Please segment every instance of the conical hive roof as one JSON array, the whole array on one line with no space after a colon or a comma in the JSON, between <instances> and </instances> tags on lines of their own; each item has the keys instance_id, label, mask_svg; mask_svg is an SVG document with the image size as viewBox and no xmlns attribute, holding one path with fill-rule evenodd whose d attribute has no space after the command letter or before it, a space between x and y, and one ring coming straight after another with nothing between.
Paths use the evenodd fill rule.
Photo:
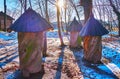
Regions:
<instances>
[{"instance_id":1,"label":"conical hive roof","mask_svg":"<svg viewBox=\"0 0 120 79\"><path fill-rule=\"evenodd\" d=\"M52 28L52 27L45 19L40 16L41 15L37 13L32 9L30 8L24 12L10 27L10 29L15 31L18 32L38 32L47 30Z\"/></svg>"},{"instance_id":2,"label":"conical hive roof","mask_svg":"<svg viewBox=\"0 0 120 79\"><path fill-rule=\"evenodd\" d=\"M86 23L83 27L80 33L80 36L101 36L109 33L108 30L104 29L106 28L104 27L103 26L99 21L94 18L93 14L91 14L91 15Z\"/></svg>"},{"instance_id":3,"label":"conical hive roof","mask_svg":"<svg viewBox=\"0 0 120 79\"><path fill-rule=\"evenodd\" d=\"M74 31L80 32L80 31L82 28L82 24L78 24L80 23L76 20L75 16L73 20L71 23L68 28L68 31L71 32L76 32Z\"/></svg>"}]
</instances>

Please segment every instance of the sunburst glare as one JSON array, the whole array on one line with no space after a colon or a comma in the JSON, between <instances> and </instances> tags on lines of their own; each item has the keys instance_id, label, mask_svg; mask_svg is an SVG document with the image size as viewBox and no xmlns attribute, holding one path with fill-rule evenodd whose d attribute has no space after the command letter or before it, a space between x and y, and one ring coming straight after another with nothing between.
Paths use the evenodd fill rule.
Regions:
<instances>
[{"instance_id":1,"label":"sunburst glare","mask_svg":"<svg viewBox=\"0 0 120 79\"><path fill-rule=\"evenodd\" d=\"M58 5L61 9L64 5L64 1L63 0L59 0L58 3Z\"/></svg>"}]
</instances>

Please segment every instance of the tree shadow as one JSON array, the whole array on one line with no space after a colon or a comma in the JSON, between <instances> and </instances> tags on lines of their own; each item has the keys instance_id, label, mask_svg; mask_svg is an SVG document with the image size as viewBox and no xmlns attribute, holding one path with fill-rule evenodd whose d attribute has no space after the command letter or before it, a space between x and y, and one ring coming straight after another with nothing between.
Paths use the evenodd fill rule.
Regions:
<instances>
[{"instance_id":1,"label":"tree shadow","mask_svg":"<svg viewBox=\"0 0 120 79\"><path fill-rule=\"evenodd\" d=\"M58 59L58 63L57 70L56 74L55 79L61 79L61 75L62 67L64 56L64 50L66 46L62 46L61 49L61 53Z\"/></svg>"},{"instance_id":2,"label":"tree shadow","mask_svg":"<svg viewBox=\"0 0 120 79\"><path fill-rule=\"evenodd\" d=\"M114 50L114 48L106 47L107 46L103 47L104 51L103 49L103 57L107 59L112 63L113 63L118 67L120 68L120 61L119 63L120 59L120 54L118 50L120 49L116 49L118 48L116 46Z\"/></svg>"},{"instance_id":3,"label":"tree shadow","mask_svg":"<svg viewBox=\"0 0 120 79\"><path fill-rule=\"evenodd\" d=\"M94 64L85 60L83 57L83 50L78 51L78 50L73 49L70 51L73 51L73 54L76 60L80 70L82 72L84 79L89 79L87 78L92 79L104 79L102 78L107 79L118 79L105 65L101 63L102 64Z\"/></svg>"},{"instance_id":4,"label":"tree shadow","mask_svg":"<svg viewBox=\"0 0 120 79\"><path fill-rule=\"evenodd\" d=\"M0 61L1 61L0 64L1 69L3 65L4 66L12 61L20 55L16 54L17 52L18 51L14 52L8 55L6 54L5 52L6 56L5 54L2 58L1 56Z\"/></svg>"},{"instance_id":5,"label":"tree shadow","mask_svg":"<svg viewBox=\"0 0 120 79\"><path fill-rule=\"evenodd\" d=\"M24 79L24 76L23 78L22 74L20 70L16 70L15 72L11 73L5 75L5 79Z\"/></svg>"},{"instance_id":6,"label":"tree shadow","mask_svg":"<svg viewBox=\"0 0 120 79\"><path fill-rule=\"evenodd\" d=\"M16 55L17 51L13 52L8 55L6 53L10 52L9 51L4 53L1 55L5 55L4 56L0 58L0 62L1 60L0 64L0 68L3 69L4 69L4 65L5 66L19 56L17 53ZM4 74L4 79L20 79L18 78L12 78L14 75L11 74L11 72L13 73L13 71L10 71L8 70L9 71L5 72L7 74ZM16 70L15 73L17 72ZM23 79L22 77L21 79ZM10 72L10 73L9 74L9 72Z\"/></svg>"},{"instance_id":7,"label":"tree shadow","mask_svg":"<svg viewBox=\"0 0 120 79\"><path fill-rule=\"evenodd\" d=\"M9 60L13 60L11 58L13 58L14 59L14 57L12 55L15 55L17 52L14 52L9 55L5 55L5 56L0 58L0 61L5 60L9 61ZM11 58L8 58L8 57L11 57ZM17 57L18 55L16 55ZM8 58L8 59L7 58Z\"/></svg>"}]
</instances>

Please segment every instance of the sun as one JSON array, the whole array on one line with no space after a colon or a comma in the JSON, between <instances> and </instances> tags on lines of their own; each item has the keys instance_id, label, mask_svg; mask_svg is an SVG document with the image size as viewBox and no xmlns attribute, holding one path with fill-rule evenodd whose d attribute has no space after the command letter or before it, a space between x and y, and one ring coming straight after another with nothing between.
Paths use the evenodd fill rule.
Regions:
<instances>
[{"instance_id":1,"label":"sun","mask_svg":"<svg viewBox=\"0 0 120 79\"><path fill-rule=\"evenodd\" d=\"M62 0L58 0L58 5L61 9L64 5L64 1Z\"/></svg>"}]
</instances>

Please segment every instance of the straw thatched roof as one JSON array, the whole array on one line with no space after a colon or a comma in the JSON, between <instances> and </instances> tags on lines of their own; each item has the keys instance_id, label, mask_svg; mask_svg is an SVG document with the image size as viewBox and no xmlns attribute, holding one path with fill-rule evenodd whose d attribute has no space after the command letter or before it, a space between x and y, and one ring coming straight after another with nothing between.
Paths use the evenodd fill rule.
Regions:
<instances>
[{"instance_id":1,"label":"straw thatched roof","mask_svg":"<svg viewBox=\"0 0 120 79\"><path fill-rule=\"evenodd\" d=\"M76 19L75 17L74 19L69 26L68 29L69 32L76 32L74 31L79 32L80 32L80 31L82 28L82 24L79 24L79 23Z\"/></svg>"},{"instance_id":2,"label":"straw thatched roof","mask_svg":"<svg viewBox=\"0 0 120 79\"><path fill-rule=\"evenodd\" d=\"M108 30L104 29L106 28L104 27L103 26L99 21L95 19L93 14L91 14L91 15L86 23L83 27L80 33L80 36L101 36L107 34L108 34Z\"/></svg>"},{"instance_id":3,"label":"straw thatched roof","mask_svg":"<svg viewBox=\"0 0 120 79\"><path fill-rule=\"evenodd\" d=\"M15 31L18 32L38 32L47 30L52 28L50 24L43 18L37 13L32 9L30 8L24 12L14 23L14 25L13 23L10 27L10 29Z\"/></svg>"}]
</instances>

